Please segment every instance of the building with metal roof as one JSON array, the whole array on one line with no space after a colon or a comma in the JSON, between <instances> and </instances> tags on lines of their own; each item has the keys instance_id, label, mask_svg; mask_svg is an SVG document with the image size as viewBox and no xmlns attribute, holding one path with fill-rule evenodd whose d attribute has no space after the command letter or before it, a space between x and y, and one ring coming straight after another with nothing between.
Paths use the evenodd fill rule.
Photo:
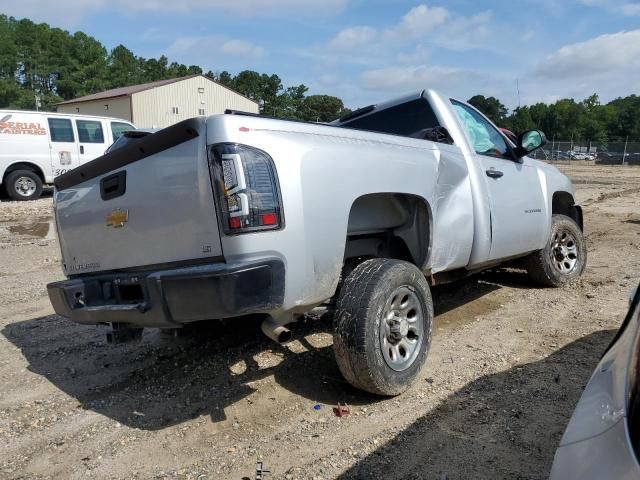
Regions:
<instances>
[{"instance_id":1,"label":"building with metal roof","mask_svg":"<svg viewBox=\"0 0 640 480\"><path fill-rule=\"evenodd\" d=\"M57 111L62 113L107 116L128 120L141 128L163 128L186 119L201 115L210 115L223 112L227 109L239 110L251 113L259 113L258 103L222 85L203 75L199 74L185 77L165 80L118 88L73 99L57 104Z\"/></svg>"}]
</instances>

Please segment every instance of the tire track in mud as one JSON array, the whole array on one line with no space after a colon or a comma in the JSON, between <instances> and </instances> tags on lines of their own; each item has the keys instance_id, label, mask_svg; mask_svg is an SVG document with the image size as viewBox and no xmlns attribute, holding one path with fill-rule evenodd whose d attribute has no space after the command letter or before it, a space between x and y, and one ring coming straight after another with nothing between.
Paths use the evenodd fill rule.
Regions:
<instances>
[{"instance_id":1,"label":"tire track in mud","mask_svg":"<svg viewBox=\"0 0 640 480\"><path fill-rule=\"evenodd\" d=\"M595 199L590 198L583 202L583 206L590 206L596 202L600 202L621 197L635 194L640 192L640 187L635 187L633 188L627 189L619 191L602 193Z\"/></svg>"}]
</instances>

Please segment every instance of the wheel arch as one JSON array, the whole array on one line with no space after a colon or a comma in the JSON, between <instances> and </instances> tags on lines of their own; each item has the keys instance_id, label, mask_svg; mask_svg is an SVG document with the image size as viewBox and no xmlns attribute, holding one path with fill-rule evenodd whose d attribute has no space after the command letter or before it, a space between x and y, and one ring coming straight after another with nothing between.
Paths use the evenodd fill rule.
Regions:
<instances>
[{"instance_id":1,"label":"wheel arch","mask_svg":"<svg viewBox=\"0 0 640 480\"><path fill-rule=\"evenodd\" d=\"M575 204L575 200L572 194L566 191L557 191L553 193L552 200L552 214L561 214L573 219L578 225L581 230L583 230L583 216L581 207Z\"/></svg>"},{"instance_id":2,"label":"wheel arch","mask_svg":"<svg viewBox=\"0 0 640 480\"><path fill-rule=\"evenodd\" d=\"M28 170L32 171L38 175L44 185L46 183L45 176L43 170L39 166L34 163L28 162L16 162L9 165L5 170L2 175L3 184L7 176L10 173L17 170Z\"/></svg>"},{"instance_id":3,"label":"wheel arch","mask_svg":"<svg viewBox=\"0 0 640 480\"><path fill-rule=\"evenodd\" d=\"M359 256L396 258L409 261L422 269L427 265L432 249L432 209L427 200L415 194L391 192L378 192L363 195L355 199L350 207L347 228L347 240L345 250L345 260Z\"/></svg>"}]
</instances>

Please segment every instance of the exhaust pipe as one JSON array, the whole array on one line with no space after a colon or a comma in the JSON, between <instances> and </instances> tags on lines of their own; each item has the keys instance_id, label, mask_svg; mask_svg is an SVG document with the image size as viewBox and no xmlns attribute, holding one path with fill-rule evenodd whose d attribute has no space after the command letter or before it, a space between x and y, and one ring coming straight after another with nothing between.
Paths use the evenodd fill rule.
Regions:
<instances>
[{"instance_id":1,"label":"exhaust pipe","mask_svg":"<svg viewBox=\"0 0 640 480\"><path fill-rule=\"evenodd\" d=\"M271 339L281 344L287 343L291 340L292 336L291 331L279 323L275 321L272 317L268 317L262 322L261 327L264 334Z\"/></svg>"}]
</instances>

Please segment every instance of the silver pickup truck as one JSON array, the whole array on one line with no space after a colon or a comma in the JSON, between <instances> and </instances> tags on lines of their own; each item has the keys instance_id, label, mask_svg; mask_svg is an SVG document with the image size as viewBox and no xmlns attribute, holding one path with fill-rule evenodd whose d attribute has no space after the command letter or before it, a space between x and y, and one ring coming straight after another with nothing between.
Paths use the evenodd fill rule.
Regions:
<instances>
[{"instance_id":1,"label":"silver pickup truck","mask_svg":"<svg viewBox=\"0 0 640 480\"><path fill-rule=\"evenodd\" d=\"M190 322L264 314L263 331L278 342L288 341L291 335L286 325L326 302L334 306L334 350L341 373L353 386L381 395L397 395L406 389L424 364L431 341L433 309L429 286L454 280L521 256L533 280L551 286L564 286L582 275L587 255L582 229L582 215L569 180L553 167L525 156L545 143L544 134L535 130L522 133L515 145L481 113L468 104L427 90L392 101L363 108L329 125L285 121L237 112L194 118L138 139L56 179L55 212L66 280L47 285L55 312L81 324L110 324L112 340L137 336L143 327L178 328Z\"/></svg>"}]
</instances>

